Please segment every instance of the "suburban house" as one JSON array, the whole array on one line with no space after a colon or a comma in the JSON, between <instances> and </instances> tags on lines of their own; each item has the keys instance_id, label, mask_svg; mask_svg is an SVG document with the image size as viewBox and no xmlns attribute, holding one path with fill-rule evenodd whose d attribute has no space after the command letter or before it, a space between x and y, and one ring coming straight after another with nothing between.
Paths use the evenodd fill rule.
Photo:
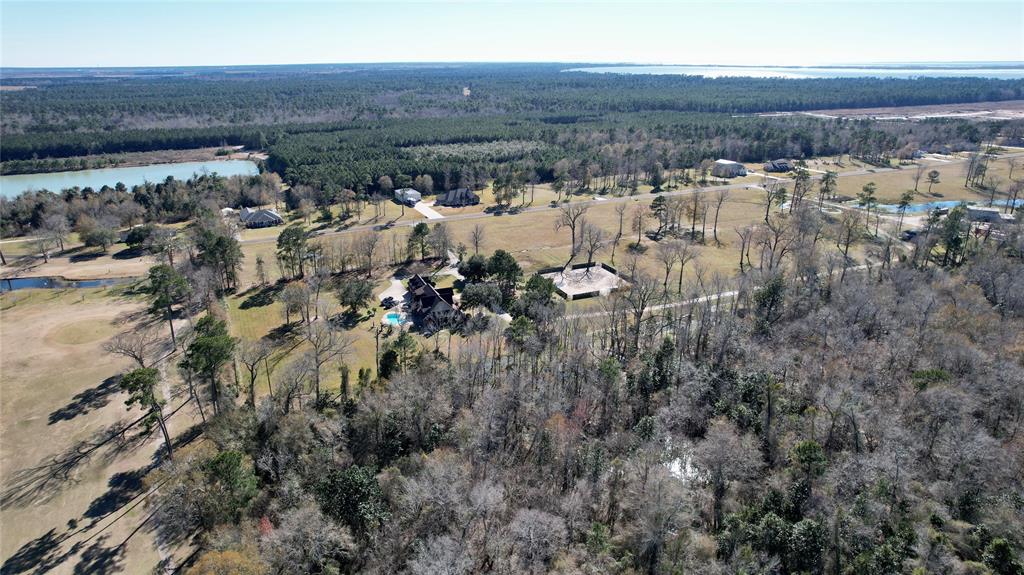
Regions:
<instances>
[{"instance_id":1,"label":"suburban house","mask_svg":"<svg viewBox=\"0 0 1024 575\"><path fill-rule=\"evenodd\" d=\"M419 318L425 328L432 330L442 329L460 323L463 314L454 306L454 288L435 288L428 279L416 274L408 281L408 286L411 297L410 312Z\"/></svg>"},{"instance_id":2,"label":"suburban house","mask_svg":"<svg viewBox=\"0 0 1024 575\"><path fill-rule=\"evenodd\" d=\"M409 205L413 205L420 201L421 201L421 194L413 188L402 188L394 190L394 199L399 203L404 203Z\"/></svg>"},{"instance_id":3,"label":"suburban house","mask_svg":"<svg viewBox=\"0 0 1024 575\"><path fill-rule=\"evenodd\" d=\"M245 206L239 213L240 222L247 228L261 228L282 225L284 222L283 218L274 210L270 209L258 209L254 210Z\"/></svg>"},{"instance_id":4,"label":"suburban house","mask_svg":"<svg viewBox=\"0 0 1024 575\"><path fill-rule=\"evenodd\" d=\"M714 162L711 171L712 176L725 178L729 178L748 175L745 166L737 162L723 159L719 159Z\"/></svg>"},{"instance_id":5,"label":"suburban house","mask_svg":"<svg viewBox=\"0 0 1024 575\"><path fill-rule=\"evenodd\" d=\"M435 202L435 205L451 207L459 207L479 204L480 200L479 196L467 188L457 188L438 195Z\"/></svg>"},{"instance_id":6,"label":"suburban house","mask_svg":"<svg viewBox=\"0 0 1024 575\"><path fill-rule=\"evenodd\" d=\"M783 173L792 171L794 167L790 160L784 159L777 159L765 163L763 167L765 172L779 172Z\"/></svg>"}]
</instances>

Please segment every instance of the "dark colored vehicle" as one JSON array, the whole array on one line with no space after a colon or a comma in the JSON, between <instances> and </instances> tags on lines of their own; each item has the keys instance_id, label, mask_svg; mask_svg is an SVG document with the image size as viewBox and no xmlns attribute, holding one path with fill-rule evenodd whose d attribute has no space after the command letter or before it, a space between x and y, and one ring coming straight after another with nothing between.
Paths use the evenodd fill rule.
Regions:
<instances>
[{"instance_id":1,"label":"dark colored vehicle","mask_svg":"<svg viewBox=\"0 0 1024 575\"><path fill-rule=\"evenodd\" d=\"M905 230L900 234L900 239L904 241L911 241L917 236L919 232L915 230Z\"/></svg>"},{"instance_id":2,"label":"dark colored vehicle","mask_svg":"<svg viewBox=\"0 0 1024 575\"><path fill-rule=\"evenodd\" d=\"M381 304L384 309L389 309L395 306L396 302L394 298L389 296L382 300Z\"/></svg>"}]
</instances>

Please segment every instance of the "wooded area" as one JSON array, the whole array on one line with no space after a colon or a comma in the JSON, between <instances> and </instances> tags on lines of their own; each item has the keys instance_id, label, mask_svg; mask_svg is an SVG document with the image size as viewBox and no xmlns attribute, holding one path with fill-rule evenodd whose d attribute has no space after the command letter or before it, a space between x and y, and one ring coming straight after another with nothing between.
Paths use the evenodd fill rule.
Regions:
<instances>
[{"instance_id":1,"label":"wooded area","mask_svg":"<svg viewBox=\"0 0 1024 575\"><path fill-rule=\"evenodd\" d=\"M664 306L661 281L638 272L594 314L569 314L537 276L524 282L516 262L505 251L467 267L468 277L494 280L515 319L508 325L486 320L465 325L454 350L422 347L404 331L382 348L379 376L362 369L351 380L344 362L347 345L319 295L338 260L323 252L280 295L295 312L285 325L310 342L310 350L269 388L267 348L206 333L219 313L216 296L179 297L185 309L206 310L184 357L209 357L207 337L220 337L246 367L240 401L233 400L227 350L206 368L186 360L192 396L216 414L206 422L204 447L180 454L160 470L159 534L171 543L199 534L203 551L191 573L243 572L498 573L811 573L884 575L894 573L1020 573L1024 400L1024 373L1017 355L1024 311L1021 227L994 243L965 238L958 216L927 232L916 250L904 258L838 274L836 249L813 224L815 209L806 203L793 214L776 219L783 249L767 234L756 240L761 262L733 280L712 276L686 285L690 306ZM343 385L337 394L321 390L321 372L338 362ZM870 220L854 219L857 235L870 233ZM338 285L349 285L362 263L355 262ZM277 249L286 256L294 250L283 233ZM734 296L716 297L730 285L739 286Z\"/></svg>"},{"instance_id":2,"label":"wooded area","mask_svg":"<svg viewBox=\"0 0 1024 575\"><path fill-rule=\"evenodd\" d=\"M565 71L566 65L534 64L465 64L457 66L334 69L311 67L283 67L232 73L197 70L175 77L139 75L116 79L94 77L41 79L32 75L4 77L5 86L34 86L30 89L5 92L0 161L225 145L261 148L285 134L337 131L368 126L366 120L469 117L516 126L519 120L532 120L548 126L593 121L603 123L609 114L637 114L640 118L655 112L716 113L726 114L850 107L889 106L1024 99L1024 81L970 78L876 79L822 79L804 80L679 76L595 74ZM463 96L462 87L471 88L471 96ZM609 123L633 125L612 118Z\"/></svg>"},{"instance_id":3,"label":"wooded area","mask_svg":"<svg viewBox=\"0 0 1024 575\"><path fill-rule=\"evenodd\" d=\"M268 152L258 176L172 178L143 185L27 192L0 200L2 236L25 235L45 260L75 232L92 258L124 241L123 258L145 258L149 273L115 292L119 302L147 303L131 316L142 325L105 339L104 351L131 360L131 368L103 384L122 393L154 455L113 509L143 504L165 568L178 560L164 549L188 549L181 571L191 574L483 573L638 574L1022 575L1024 566L1024 227L1013 203L1021 189L1017 153L1002 147L1021 143L1023 123L950 120L907 122L754 116L754 112L1023 98L1024 82L975 79L875 80L776 80L567 73L552 65L466 65L391 69L273 68L232 77L208 68L184 77L17 79L39 87L4 94L2 160L12 171L72 155L239 144ZM578 306L556 297L555 284L526 265L519 237L557 234L530 247L589 269L609 252L616 288ZM882 215L875 176L902 175L930 199L948 191L955 168L955 186L989 194L988 221L971 221L966 203L917 215L913 237L901 237L915 192L907 189L896 214ZM400 299L411 276L422 274L459 296L457 321L412 331ZM486 189L490 205L453 208L432 218L403 204L364 222L405 186L428 195L453 188ZM793 175L706 188L716 158L750 161L792 158ZM2 569L37 569L79 525L70 523L22 544ZM243 230L229 207L274 206L286 228ZM196 421L176 437L166 421L172 396ZM5 487L5 503L23 503L30 488L59 490L50 479ZM971 152L910 165L922 147ZM499 225L511 226L497 247L480 248ZM861 190L842 204L836 189L850 180ZM718 226L723 205L743 216ZM260 324L255 338L240 329L241 319ZM115 565L124 543L99 559ZM714 269L700 259L729 257Z\"/></svg>"}]
</instances>

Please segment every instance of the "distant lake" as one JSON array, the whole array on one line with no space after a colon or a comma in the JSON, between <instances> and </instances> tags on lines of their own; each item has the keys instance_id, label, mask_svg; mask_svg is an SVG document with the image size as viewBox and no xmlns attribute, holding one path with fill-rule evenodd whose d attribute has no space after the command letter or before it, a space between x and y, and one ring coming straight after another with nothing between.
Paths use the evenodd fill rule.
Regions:
<instances>
[{"instance_id":1,"label":"distant lake","mask_svg":"<svg viewBox=\"0 0 1024 575\"><path fill-rule=\"evenodd\" d=\"M258 168L254 162L247 160L225 160L175 163L128 167L118 167L76 171L0 176L0 196L13 197L28 189L39 190L46 189L58 193L63 189L77 186L81 188L89 187L98 190L105 185L112 187L120 182L129 188L145 182L160 182L171 176L179 180L187 180L196 174L213 173L226 177L237 175L258 175Z\"/></svg>"},{"instance_id":2,"label":"distant lake","mask_svg":"<svg viewBox=\"0 0 1024 575\"><path fill-rule=\"evenodd\" d=\"M667 75L696 75L710 78L729 77L776 78L793 79L828 78L865 78L869 77L890 78L943 77L979 77L999 79L1024 79L1024 66L1016 65L1001 67L965 67L955 66L915 67L890 67L886 66L870 67L798 67L708 66L672 65L660 66L638 66L630 65L575 68L567 71L598 73Z\"/></svg>"}]
</instances>

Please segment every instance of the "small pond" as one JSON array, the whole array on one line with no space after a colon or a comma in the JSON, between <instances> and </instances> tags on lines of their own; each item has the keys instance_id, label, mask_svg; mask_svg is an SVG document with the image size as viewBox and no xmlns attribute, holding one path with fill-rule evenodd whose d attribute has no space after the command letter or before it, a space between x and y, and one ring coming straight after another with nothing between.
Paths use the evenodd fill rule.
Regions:
<instances>
[{"instance_id":1,"label":"small pond","mask_svg":"<svg viewBox=\"0 0 1024 575\"><path fill-rule=\"evenodd\" d=\"M12 291L22 289L60 289L105 287L115 285L126 284L132 282L134 278L113 278L86 280L70 280L60 277L6 278L0 279L0 292Z\"/></svg>"}]
</instances>

